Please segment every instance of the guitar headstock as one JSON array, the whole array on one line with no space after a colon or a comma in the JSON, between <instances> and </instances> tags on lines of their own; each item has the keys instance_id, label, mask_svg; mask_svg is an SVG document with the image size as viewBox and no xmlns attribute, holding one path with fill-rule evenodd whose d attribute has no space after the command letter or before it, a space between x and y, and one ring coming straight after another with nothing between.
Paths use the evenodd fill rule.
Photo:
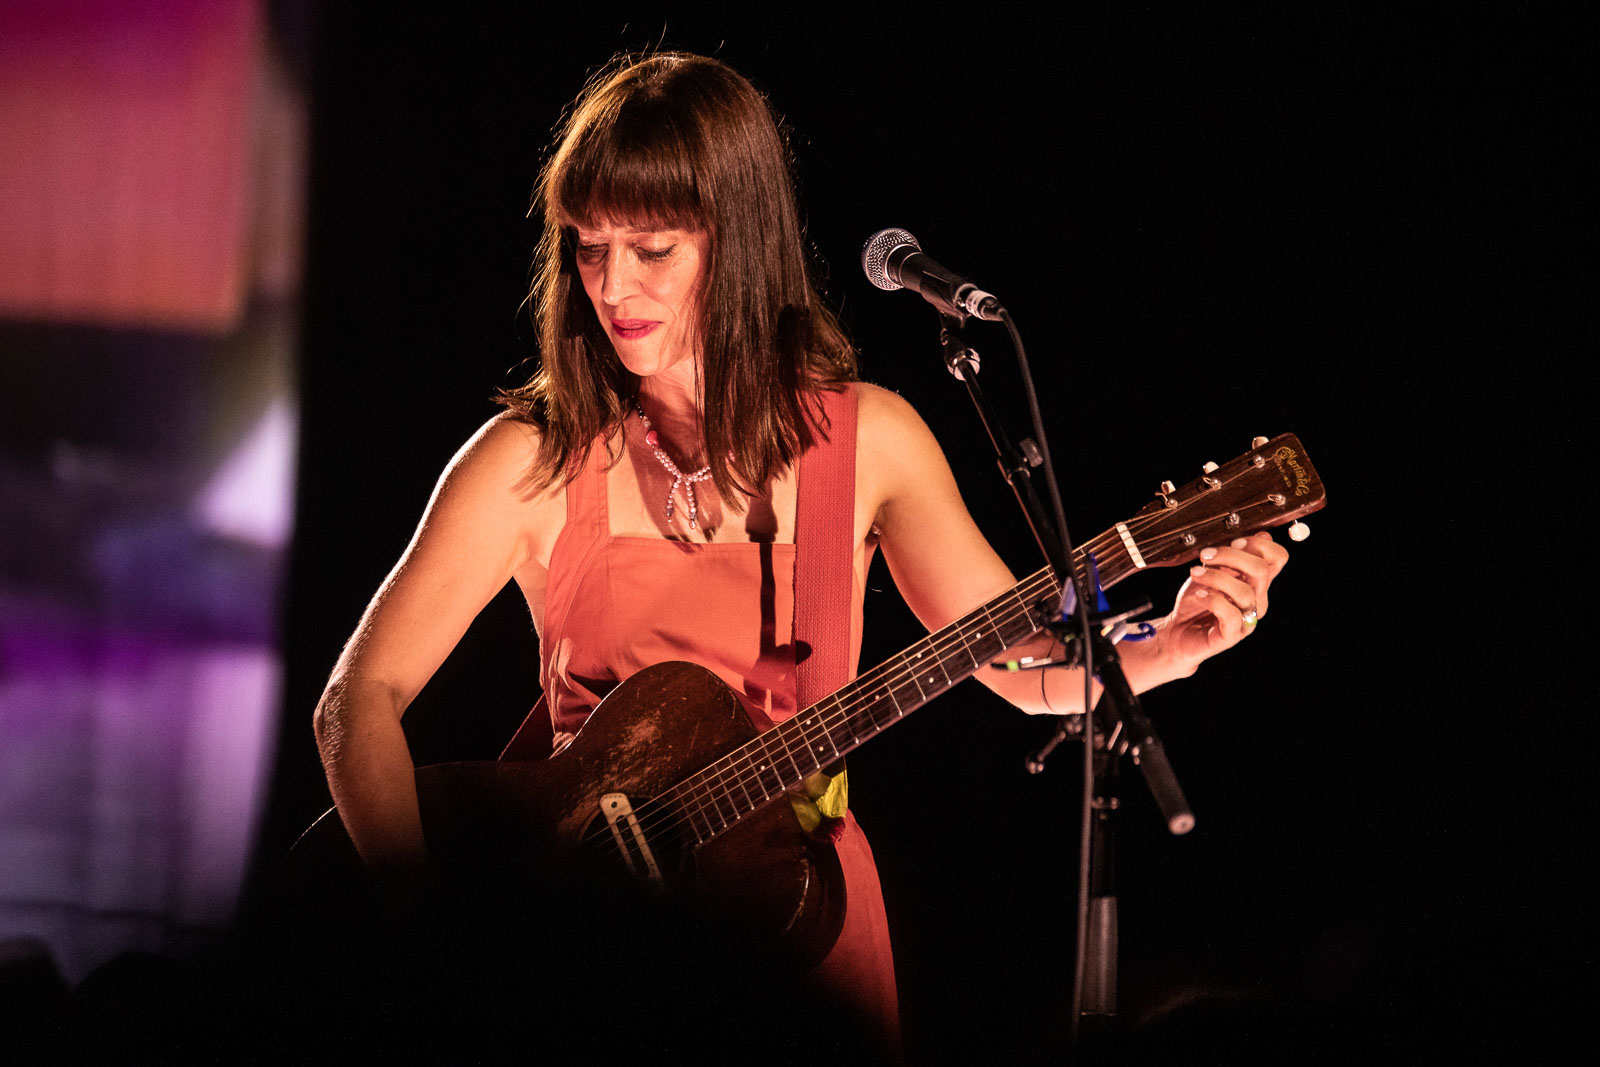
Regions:
<instances>
[{"instance_id":1,"label":"guitar headstock","mask_svg":"<svg viewBox=\"0 0 1600 1067\"><path fill-rule=\"evenodd\" d=\"M1271 439L1256 438L1250 451L1222 466L1206 463L1202 477L1175 490L1170 482L1163 482L1155 500L1118 528L1119 538L1141 557L1134 565L1139 568L1176 565L1192 559L1204 546L1223 544L1264 529L1290 523L1325 506L1324 486L1295 435L1285 434ZM1304 523L1289 531L1294 540L1304 539Z\"/></svg>"}]
</instances>

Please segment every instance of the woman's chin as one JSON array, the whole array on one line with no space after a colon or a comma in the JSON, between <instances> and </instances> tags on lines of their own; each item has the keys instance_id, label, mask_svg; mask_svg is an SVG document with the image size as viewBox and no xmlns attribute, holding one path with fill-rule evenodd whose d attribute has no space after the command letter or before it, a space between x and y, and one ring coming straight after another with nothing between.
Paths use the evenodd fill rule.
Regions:
<instances>
[{"instance_id":1,"label":"woman's chin","mask_svg":"<svg viewBox=\"0 0 1600 1067\"><path fill-rule=\"evenodd\" d=\"M686 354L678 354L667 356L657 351L637 351L638 346L630 346L624 343L614 345L622 364L631 374L642 379L653 378L664 375L669 376L675 371L689 371L692 366L692 357Z\"/></svg>"}]
</instances>

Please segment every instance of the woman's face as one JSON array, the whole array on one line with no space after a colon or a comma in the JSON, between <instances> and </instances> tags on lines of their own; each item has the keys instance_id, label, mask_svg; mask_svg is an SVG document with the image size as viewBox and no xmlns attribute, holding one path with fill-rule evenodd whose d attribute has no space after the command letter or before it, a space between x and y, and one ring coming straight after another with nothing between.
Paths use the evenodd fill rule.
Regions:
<instances>
[{"instance_id":1,"label":"woman's face","mask_svg":"<svg viewBox=\"0 0 1600 1067\"><path fill-rule=\"evenodd\" d=\"M706 232L679 229L653 230L606 223L576 227L576 264L586 292L623 365L632 373L643 378L674 370L689 380L697 353L700 297L708 251Z\"/></svg>"}]
</instances>

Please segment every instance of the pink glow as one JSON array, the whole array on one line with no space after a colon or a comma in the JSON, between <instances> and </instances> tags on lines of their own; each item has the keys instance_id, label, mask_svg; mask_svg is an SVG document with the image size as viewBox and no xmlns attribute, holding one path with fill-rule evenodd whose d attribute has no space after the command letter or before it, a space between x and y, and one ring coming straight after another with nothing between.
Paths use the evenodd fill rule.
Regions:
<instances>
[{"instance_id":1,"label":"pink glow","mask_svg":"<svg viewBox=\"0 0 1600 1067\"><path fill-rule=\"evenodd\" d=\"M43 4L8 3L0 7L0 314L18 317L214 330L236 321L248 282L253 113L256 106L260 18L251 0L168 0L143 3L81 1Z\"/></svg>"}]
</instances>

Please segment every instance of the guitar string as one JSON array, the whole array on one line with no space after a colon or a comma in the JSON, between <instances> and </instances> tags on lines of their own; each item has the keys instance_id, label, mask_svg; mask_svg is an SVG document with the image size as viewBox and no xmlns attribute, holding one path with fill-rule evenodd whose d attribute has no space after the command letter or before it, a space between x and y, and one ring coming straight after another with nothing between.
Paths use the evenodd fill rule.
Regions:
<instances>
[{"instance_id":1,"label":"guitar string","mask_svg":"<svg viewBox=\"0 0 1600 1067\"><path fill-rule=\"evenodd\" d=\"M760 778L758 775L762 769L760 766L754 766L746 756L755 757L755 755L765 755L766 758L774 754L770 744L761 746L760 752L745 752L751 745L755 745L754 740L748 745L742 745L732 753L717 763L729 763L732 765L737 761L745 765L735 769L733 765L727 768L721 768L717 765L713 765L706 768L702 769L701 773L694 774L678 784L686 789L706 791L697 785L694 785L694 779L699 779L699 777L713 777L733 771L741 771L741 773L750 773L755 774L755 779L763 790L763 799L762 803L773 798L769 793L765 793L765 784L760 784ZM785 720L788 721L795 721L802 735L801 739L806 742L806 747L810 748L813 743L813 729L821 729L823 737L827 737L830 747L837 747L830 734L830 721L825 718L819 721L813 713L814 707L823 704L827 701L819 701L817 705L813 705L813 709L807 709L802 713L802 717L795 717L794 720ZM734 809L738 809L738 798L734 797L733 790L727 789L720 795L714 792L710 793L706 793L707 802L695 807L699 809L704 808L716 809L719 820L722 815L713 801L722 800L724 798L734 804ZM1090 544L1099 547L1117 547L1117 539L1115 539L1114 534L1101 534ZM866 681L869 680L869 673L862 674L850 688L861 689L867 688ZM744 782L740 781L735 783L739 785L739 792L744 792L749 802L749 790ZM779 752L787 752L794 747L791 741L779 747ZM957 624L952 624L952 632L958 632L964 621L958 621ZM970 645L970 634L963 638L963 645ZM762 734L762 737L774 737L773 731L768 731L768 733ZM1181 537L1186 531L1180 530L1172 536ZM906 656L903 655L895 658L899 661L906 661ZM937 658L942 660L947 655L943 653L939 653ZM800 768L795 764L795 773L800 773ZM816 758L809 751L808 758ZM936 645L930 645L930 649L936 648ZM811 723L811 726L805 726L805 723ZM870 704L878 701L869 701ZM851 741L854 741L854 737L851 737ZM780 735L777 739L781 739Z\"/></svg>"},{"instance_id":2,"label":"guitar string","mask_svg":"<svg viewBox=\"0 0 1600 1067\"><path fill-rule=\"evenodd\" d=\"M910 677L907 658L913 650L920 649L924 657L933 653L940 652L941 641L947 649L965 617L921 641L911 649L864 672L849 684L849 688L863 690L875 684L893 685ZM734 762L748 762L748 756L767 756L769 763L778 763L772 757L788 751L791 746L785 745L776 750L772 744L797 728L780 725L773 730L766 731L688 777L672 788L676 789L687 786L700 778L709 778L726 772ZM1001 597L1022 595L1023 587L1038 584L1048 572L1040 571ZM785 724L794 722L831 698L833 694L797 715L784 720ZM982 608L969 614L977 616ZM667 799L668 795L664 793L659 800ZM795 764L795 772L799 774L799 767Z\"/></svg>"},{"instance_id":3,"label":"guitar string","mask_svg":"<svg viewBox=\"0 0 1600 1067\"><path fill-rule=\"evenodd\" d=\"M702 841L716 835L742 817L730 780L746 795L748 811L775 799L808 775L794 758L803 745L807 764L820 767L850 751L983 667L973 645L993 645L984 655L997 654L1024 636L1000 637L1023 619L1036 616L1034 606L1048 589L1052 593L1058 588L1052 574L1044 569L1014 588L1001 605L988 604L925 640L925 648L909 651L865 673L849 686L850 698L828 697L734 751L717 764L687 778L661 799L669 802L676 801L690 830ZM781 761L773 756L787 756L798 780L788 785L775 773L778 791L769 792L766 779ZM894 692L908 681L917 689L908 711ZM886 723L869 710L885 705L885 696L895 710ZM764 796L759 804L749 804L748 781L753 781ZM701 835L694 818L704 821L710 833ZM721 803L727 802L735 816L728 820ZM1029 622L1026 627L1031 634L1041 628ZM845 737L842 748L835 735ZM867 727L863 738L859 724Z\"/></svg>"},{"instance_id":4,"label":"guitar string","mask_svg":"<svg viewBox=\"0 0 1600 1067\"><path fill-rule=\"evenodd\" d=\"M897 706L896 718L883 725L873 719L869 738L906 714L892 697L895 685L910 678L919 688L919 701L913 709L930 700L920 683L920 663L915 676L904 653L858 678L850 687L862 695L851 702L835 701L837 708L825 710L820 719L817 709L828 702L827 698L787 721L795 726L767 731L637 808L634 815L644 830L653 825L658 840L664 831L681 829L685 824L701 844L787 790L775 756L786 756L799 778L806 777L795 758L800 742L804 742L807 760L822 765L825 761L811 751L819 732L838 756L838 747L831 734L841 725L848 728L847 752L861 744L851 726L862 710L882 702L882 692L868 697L868 693L882 688ZM971 634L964 633L966 618L951 625L943 651L935 640L917 658L924 659L931 655L946 678L945 688L954 687L943 664L957 640L970 657ZM778 793L768 793L763 771L769 771L779 786ZM605 840L611 835L609 826L599 828L585 840ZM1104 533L1092 541L1104 547L1116 547L1117 542ZM871 675L895 665L898 672L873 681ZM1018 604L1007 607L1006 623L1016 621ZM697 815L710 832L703 836L693 822ZM764 797L756 802L747 783L753 783ZM1180 540L1186 530L1180 527L1165 538ZM1169 509L1151 519L1169 517L1176 509ZM731 819L724 813L723 802L734 813ZM742 810L735 788L745 796ZM646 809L672 805L661 813ZM1045 584L1055 585L1051 575ZM934 684L935 695L943 691ZM1029 604L1019 605L1027 613ZM762 765L753 761L764 757Z\"/></svg>"},{"instance_id":5,"label":"guitar string","mask_svg":"<svg viewBox=\"0 0 1600 1067\"><path fill-rule=\"evenodd\" d=\"M803 741L807 760L821 766L830 761L813 752L817 735L825 739L836 760L841 753L832 735L839 726L848 728L847 753L909 713L899 709L893 694L895 685L909 679L919 688L919 699L912 710L931 700L920 684L921 663L914 672L904 653L857 678L849 687L862 695L850 702L839 701L819 718L817 709L830 702L828 697L772 730L766 731L634 810L641 829L647 824L657 827L656 835L687 826L701 844L787 790L775 756L786 756L796 775L806 778L794 756ZM949 689L979 668L981 664L951 682L944 664L956 642L971 656L971 634L964 633L966 618L951 625L943 651L932 639L917 659L933 658ZM860 741L852 725L863 710L881 703L884 693L866 696L872 690L883 690L898 710L890 723L880 724L872 717L870 736ZM1184 503L1123 524L1131 529L1169 520L1195 503L1215 499L1204 492ZM1120 538L1115 528L1092 539L1074 559L1080 559L1085 551L1102 552L1119 547ZM1163 535L1165 541L1181 541L1182 535L1213 519L1215 515ZM591 833L582 843L607 840L611 835L609 824ZM777 793L768 793L762 771L769 771L779 787ZM1219 481L1219 488L1251 473L1252 468ZM1008 606L1005 623L1016 622L1018 606ZM898 673L874 680L870 677L893 665ZM692 822L697 815L710 831L703 836ZM1053 576L1041 572L1033 578L1045 578L1044 585L1055 586ZM1242 512L1271 502L1262 501L1236 509ZM753 783L763 798L757 802L749 789ZM1020 595L1021 586L1037 584L1031 578L1011 591ZM728 819L720 803L725 802L734 815ZM1022 613L1032 613L1030 604L1022 604ZM733 789L744 795L743 806ZM1044 588L1026 593L1031 598ZM1147 546L1156 551L1159 540ZM934 684L935 696L944 691Z\"/></svg>"},{"instance_id":6,"label":"guitar string","mask_svg":"<svg viewBox=\"0 0 1600 1067\"><path fill-rule=\"evenodd\" d=\"M704 837L693 823L696 816L706 823L712 837L731 823L727 818L722 806L725 801L734 812L734 821L760 804L752 804L748 782L753 781L762 793L764 803L774 798L762 776L765 767L754 764L750 758L727 761L738 765L722 768L713 768L685 780L668 800L682 800L684 811L697 838ZM763 738L782 742L777 751L788 755L798 742L804 742L808 748L807 759L820 764L829 760L829 748L834 750L834 759L838 756L837 745L832 735L842 723L849 738L849 751L861 743L852 724L858 720L861 707L870 707L881 702L881 697L864 693L871 687L864 685L851 686L865 694L854 706L839 701L839 714L818 716L818 710L829 712L824 702L806 711L803 719L796 719L797 735L786 739L769 731ZM969 625L964 622L953 627L952 632L960 641L977 668L976 657L971 657L970 647L974 637ZM772 756L773 749L769 742L758 749L742 748L734 753L740 757ZM728 784L731 780L746 797L746 813L739 812L738 798ZM948 650L939 654L941 673L947 674ZM931 687L937 695L941 688L930 674ZM827 741L827 749L815 743L819 735ZM712 789L695 780L711 778ZM729 776L720 782L713 776L714 772ZM879 731L887 725L874 722L874 728ZM778 778L779 791L783 791L784 782ZM715 816L715 823L706 814L707 810ZM923 702L932 699L923 693ZM963 679L973 672L962 673ZM800 774L800 768L795 766L796 774ZM920 680L914 683L921 688Z\"/></svg>"},{"instance_id":7,"label":"guitar string","mask_svg":"<svg viewBox=\"0 0 1600 1067\"><path fill-rule=\"evenodd\" d=\"M831 694L816 704L753 738L633 810L635 818L642 821L653 816L652 808L678 801L689 800L693 812L700 813L714 809L716 799L727 799L738 809L730 787L715 791L696 780L716 781L738 768L754 775L758 783L762 769L752 761L759 758L778 780L781 794L785 788L779 757L786 756L799 780L805 777L794 757L795 745L789 735L799 730L810 758L809 735L799 723L802 717L815 720L816 709L832 698ZM912 676L906 659L909 650L861 674L848 687L859 691L879 687L890 688ZM919 642L913 649L921 648L923 657L938 652L941 640L947 649L965 617ZM1032 586L1049 573L1042 570L997 599L1017 597L1023 586ZM596 829L589 837L603 839L609 836L609 826ZM738 818L728 820L718 812L717 820L728 826ZM762 804L777 797L773 794L765 797ZM857 701L852 710L865 706ZM979 609L970 614L977 616L983 609Z\"/></svg>"},{"instance_id":8,"label":"guitar string","mask_svg":"<svg viewBox=\"0 0 1600 1067\"><path fill-rule=\"evenodd\" d=\"M767 791L763 771L776 769L778 755L785 755L801 780L808 774L794 758L803 746L806 762L820 767L853 749L907 713L894 693L909 679L917 688L916 708L930 699L928 691L943 692L981 666L970 652L975 639L986 635L992 643L999 631L1031 613L1026 604L1009 605L998 625L991 611L982 613L986 618L962 618L913 656L909 651L865 673L849 686L853 694L847 698L832 694L725 757L728 768L707 768L680 783L686 799L699 800L696 811L711 806L721 820L722 811L715 803L727 794L716 789L721 775L752 777L764 793L761 804L776 798ZM860 721L862 711L882 704L885 696L897 708L893 719L885 723L870 715L868 738L862 738L854 724ZM975 665L969 670L963 663L952 680L949 667L959 659L957 649L965 652ZM845 737L842 748L835 735ZM786 791L780 776L779 792Z\"/></svg>"},{"instance_id":9,"label":"guitar string","mask_svg":"<svg viewBox=\"0 0 1600 1067\"><path fill-rule=\"evenodd\" d=\"M924 658L936 653L943 656L957 636L958 624L966 620L964 616L962 621L940 630L906 651L861 673L849 686L854 689L865 689L875 685L892 687L912 676L907 656L919 650ZM690 776L678 785L690 784L700 777L708 777L725 772L729 765L738 761L750 761L745 757L764 757L776 767L779 750L774 748L773 741L778 741L795 729L793 725L788 728L781 723L778 727L754 737L750 741ZM1041 571L1007 592L1012 600L1020 595L1024 595L1035 585L1043 589L1042 581L1050 581L1053 585L1053 577L1045 580L1046 572ZM831 698L834 694L829 695L802 713L802 717ZM1011 606L1008 621L1014 618L1023 605ZM801 717L789 717L783 723L789 723ZM977 617L982 613L980 609L970 614ZM747 747L753 750L746 752Z\"/></svg>"},{"instance_id":10,"label":"guitar string","mask_svg":"<svg viewBox=\"0 0 1600 1067\"><path fill-rule=\"evenodd\" d=\"M820 757L812 751L818 736L825 738L836 759L840 753L832 734L842 725L847 731L846 753L863 742L852 725L864 709L882 703L882 688L897 707L895 719L880 725L873 716L868 739L908 713L899 709L892 693L896 683L911 677L920 692L913 710L932 699L921 686L920 664L915 678L905 654L860 677L849 687L861 694L851 702L835 700L836 708L825 708L827 698L784 723L789 728L767 731L643 805L636 813L642 828L657 827L656 836L686 826L701 844L787 790L775 756L786 756L798 779L806 777L795 757L803 741L807 760L821 766L830 759L825 748ZM972 634L964 632L970 623L964 618L951 626L942 651L934 641L917 659L933 656L946 680L945 689L954 686L945 667L955 641L971 656ZM898 675L888 675L871 685L870 675L893 665L899 665ZM779 786L777 793L769 792L763 773L769 773ZM590 836L604 840L610 831L606 826ZM644 809L670 803L671 808L661 813ZM1016 621L1016 606L1010 606L1006 623ZM702 835L694 822L697 816L709 832ZM933 676L929 675L936 696L943 691ZM763 796L757 803L750 790L752 783ZM1112 547L1116 544L1103 535L1095 540ZM745 797L742 807L735 789ZM734 814L728 818L723 804ZM1167 539L1185 532L1181 528Z\"/></svg>"},{"instance_id":11,"label":"guitar string","mask_svg":"<svg viewBox=\"0 0 1600 1067\"><path fill-rule=\"evenodd\" d=\"M673 797L698 778L718 779L728 775L731 767L717 769L720 764L731 763L742 757L748 764L747 748L759 745L767 756L769 765L775 765L771 750L773 736L799 717L792 717L772 730L767 731L655 798L635 809L635 817L642 830L649 830L647 838L671 846L683 840L681 832L686 826L699 845L736 823L746 812L741 813L734 806L735 816L729 820L718 809L716 821L723 825L717 826L703 814L717 799L731 796L731 791L724 787L720 791L702 786L689 788L678 804L669 804ZM880 665L851 684L850 688L862 691L892 690L896 684L915 677L909 665L900 663L903 655ZM825 722L840 726L864 709L880 702L883 696L879 694L867 700L837 701L839 707L823 713ZM1012 591L1017 594L1023 586L1038 587L1038 593L1055 584L1049 570L1037 573ZM1016 622L1032 612L1030 604L1020 602L1006 608L1001 625ZM611 830L608 824L598 828L579 843L604 842L611 838ZM867 740L910 712L899 710L897 705L896 717L884 725L872 720L873 731ZM702 836L693 825L691 816L698 812L711 832ZM799 763L793 763L795 748L792 742L778 747L782 752L789 755L796 774L800 773ZM815 719L818 709L831 698L826 698L802 713ZM788 790L781 787L778 793L769 796L756 807L778 799ZM919 688L919 698L912 710L932 699ZM847 742L845 752L852 750L855 737L852 731L851 742ZM886 673L883 679L870 679L869 674ZM946 649L953 647L954 641L945 640ZM949 682L946 671L947 688L954 686L955 682ZM807 758L814 759L808 745ZM801 728L802 739L810 736ZM643 813L646 808L662 809ZM898 666L890 673L884 669ZM939 658L947 658L948 651Z\"/></svg>"}]
</instances>

